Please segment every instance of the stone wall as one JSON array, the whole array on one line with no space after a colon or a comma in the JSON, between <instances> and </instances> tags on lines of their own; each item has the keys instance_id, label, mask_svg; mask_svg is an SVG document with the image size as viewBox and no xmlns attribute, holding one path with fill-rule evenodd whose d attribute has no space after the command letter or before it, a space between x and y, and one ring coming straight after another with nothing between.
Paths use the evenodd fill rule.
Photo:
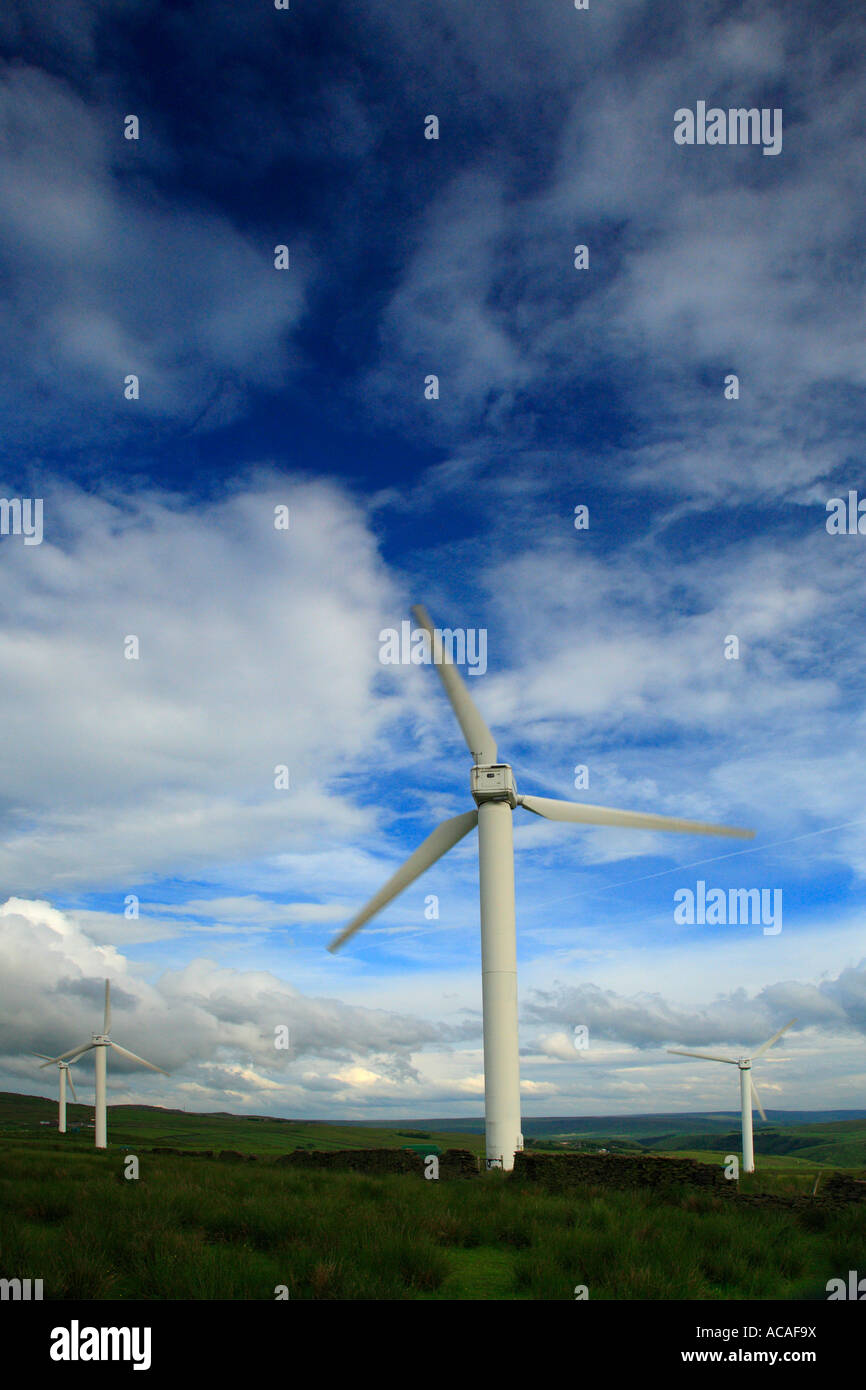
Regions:
<instances>
[{"instance_id":1,"label":"stone wall","mask_svg":"<svg viewBox=\"0 0 866 1390\"><path fill-rule=\"evenodd\" d=\"M856 1201L866 1201L866 1180L853 1178L847 1174L833 1172L819 1183L817 1195L833 1200Z\"/></svg>"},{"instance_id":2,"label":"stone wall","mask_svg":"<svg viewBox=\"0 0 866 1390\"><path fill-rule=\"evenodd\" d=\"M440 1177L451 1178L468 1178L478 1176L480 1167L478 1158L468 1150L448 1149L440 1158Z\"/></svg>"},{"instance_id":3,"label":"stone wall","mask_svg":"<svg viewBox=\"0 0 866 1390\"><path fill-rule=\"evenodd\" d=\"M641 1155L637 1156L589 1154L544 1155L523 1151L515 1156L514 1176L519 1179L540 1184L549 1189L556 1190L582 1185L596 1185L612 1188L633 1188L654 1189L684 1184L720 1191L730 1190L731 1184L725 1180L722 1167L687 1159Z\"/></svg>"},{"instance_id":4,"label":"stone wall","mask_svg":"<svg viewBox=\"0 0 866 1390\"><path fill-rule=\"evenodd\" d=\"M198 1158L213 1158L215 1153L211 1150L201 1150L181 1149L174 1147L159 1146L151 1148L150 1152L157 1155L165 1155Z\"/></svg>"},{"instance_id":5,"label":"stone wall","mask_svg":"<svg viewBox=\"0 0 866 1390\"><path fill-rule=\"evenodd\" d=\"M356 1171L374 1175L393 1173L411 1173L423 1176L425 1168L424 1155L401 1149L383 1149L324 1151L295 1150L275 1160L279 1166ZM460 1178L478 1175L478 1161L470 1152L461 1150L447 1150L439 1159L439 1178Z\"/></svg>"}]
</instances>

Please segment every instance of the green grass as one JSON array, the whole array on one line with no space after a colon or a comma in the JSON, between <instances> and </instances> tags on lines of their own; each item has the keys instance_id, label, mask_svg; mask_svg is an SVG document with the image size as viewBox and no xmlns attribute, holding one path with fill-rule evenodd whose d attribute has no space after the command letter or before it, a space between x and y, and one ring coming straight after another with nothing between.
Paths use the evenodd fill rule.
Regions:
<instances>
[{"instance_id":1,"label":"green grass","mask_svg":"<svg viewBox=\"0 0 866 1390\"><path fill-rule=\"evenodd\" d=\"M355 1173L295 1170L265 1162L232 1166L214 1160L140 1154L141 1179L123 1179L123 1154L69 1147L55 1142L0 1143L0 1276L43 1279L46 1300L272 1300L278 1285L287 1285L291 1300L573 1300L575 1285L588 1285L590 1299L787 1299L822 1290L827 1280L845 1272L866 1243L866 1204L837 1211L820 1208L798 1211L739 1207L725 1197L686 1188L665 1195L580 1188L571 1193L549 1193L496 1172L470 1181L430 1182L418 1176L372 1177ZM755 1191L801 1182L804 1175L780 1168L742 1181Z\"/></svg>"},{"instance_id":2,"label":"green grass","mask_svg":"<svg viewBox=\"0 0 866 1390\"><path fill-rule=\"evenodd\" d=\"M757 1163L762 1173L783 1171L792 1173L797 1172L814 1176L820 1171L826 1171L823 1165L809 1159L792 1155L757 1155ZM688 1148L665 1150L664 1156L672 1158L688 1158L722 1167L731 1154L740 1158L740 1145L727 1148L715 1150L693 1149Z\"/></svg>"},{"instance_id":3,"label":"green grass","mask_svg":"<svg viewBox=\"0 0 866 1390\"><path fill-rule=\"evenodd\" d=\"M586 1284L592 1299L712 1299L822 1297L826 1280L855 1266L866 1236L866 1214L857 1207L839 1213L819 1206L798 1212L742 1206L694 1189L664 1195L585 1188L563 1196L495 1173L467 1182L435 1183L408 1176L383 1177L274 1167L273 1158L296 1148L328 1149L398 1147L418 1139L411 1125L368 1127L121 1106L109 1108L109 1152L94 1153L92 1129L62 1137L39 1121L56 1118L56 1103L49 1099L0 1093L0 1277L43 1278L48 1299L273 1299L276 1285L287 1285L292 1299L469 1300L573 1299L575 1285ZM833 1167L866 1165L866 1129L862 1120L784 1126L755 1136L759 1172L740 1178L740 1193L807 1194ZM740 1147L725 1118L701 1130L698 1120L678 1134L651 1132L652 1117L640 1117L640 1138L611 1138L611 1148L694 1158L718 1166ZM256 1163L231 1166L210 1159L152 1155L154 1145L193 1151L231 1149L258 1156ZM439 1148L482 1149L481 1134L430 1129L423 1130ZM122 1179L126 1151L140 1155L140 1181ZM92 1118L90 1107L69 1105L70 1124ZM599 1120L591 1139L604 1143Z\"/></svg>"},{"instance_id":4,"label":"green grass","mask_svg":"<svg viewBox=\"0 0 866 1390\"><path fill-rule=\"evenodd\" d=\"M141 1106L108 1106L108 1137L111 1148L164 1146L193 1150L214 1150L232 1149L260 1156L276 1156L300 1147L319 1150L367 1148L396 1148L416 1142L403 1129L332 1124L325 1122L287 1120L216 1114L200 1114ZM58 1140L56 1128L41 1127L40 1121L57 1121L57 1102L46 1098L0 1093L0 1139L31 1139L46 1143ZM81 1124L80 1134L68 1133L62 1143L84 1150L93 1149L93 1130L85 1127L93 1117L92 1106L67 1104L67 1125ZM457 1132L437 1132L429 1137L439 1148L463 1148L477 1154L482 1151L482 1135Z\"/></svg>"},{"instance_id":5,"label":"green grass","mask_svg":"<svg viewBox=\"0 0 866 1390\"><path fill-rule=\"evenodd\" d=\"M204 1114L143 1106L109 1106L109 1145L165 1146L199 1150L232 1148L265 1157L300 1147L330 1150L363 1147L398 1147L411 1141L419 1127L441 1148L457 1147L479 1154L483 1146L482 1132L470 1132L467 1122L453 1121L454 1129L396 1121L398 1127L353 1125L212 1113ZM740 1137L734 1115L669 1117L647 1116L543 1121L525 1120L531 1146L541 1151L562 1152L562 1141L575 1148L608 1147L611 1152L656 1152L720 1162L726 1153L739 1153ZM773 1123L767 1126L756 1120L754 1149L762 1166L796 1165L860 1168L866 1166L866 1119ZM56 1139L56 1131L39 1122L57 1120L56 1100L0 1091L0 1139ZM85 1124L93 1115L91 1106L69 1104L69 1124ZM66 1143L86 1148L92 1145L92 1131L84 1127L78 1135L68 1134ZM549 1133L539 1127L549 1125Z\"/></svg>"}]
</instances>

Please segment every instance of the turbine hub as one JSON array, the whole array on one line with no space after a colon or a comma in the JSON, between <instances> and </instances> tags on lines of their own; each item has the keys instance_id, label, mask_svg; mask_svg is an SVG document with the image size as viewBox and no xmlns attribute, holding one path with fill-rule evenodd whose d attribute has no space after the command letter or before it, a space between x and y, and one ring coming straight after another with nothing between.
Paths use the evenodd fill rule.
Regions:
<instances>
[{"instance_id":1,"label":"turbine hub","mask_svg":"<svg viewBox=\"0 0 866 1390\"><path fill-rule=\"evenodd\" d=\"M505 801L514 809L519 805L512 768L507 764L483 764L474 766L471 770L471 793L477 805L490 801Z\"/></svg>"}]
</instances>

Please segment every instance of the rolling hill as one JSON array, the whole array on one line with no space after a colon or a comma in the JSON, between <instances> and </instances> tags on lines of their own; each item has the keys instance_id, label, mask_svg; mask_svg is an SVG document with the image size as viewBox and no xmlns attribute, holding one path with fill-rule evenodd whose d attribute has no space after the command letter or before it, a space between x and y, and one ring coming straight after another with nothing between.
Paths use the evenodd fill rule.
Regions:
<instances>
[{"instance_id":1,"label":"rolling hill","mask_svg":"<svg viewBox=\"0 0 866 1390\"><path fill-rule=\"evenodd\" d=\"M479 1154L483 1147L483 1120L448 1117L400 1120L381 1125L232 1114L228 1112L199 1113L148 1106L109 1106L109 1146L161 1146L195 1150L233 1149L263 1155L284 1153L297 1148L322 1149L399 1147L428 1138L442 1148L465 1148ZM731 1112L596 1117L528 1117L523 1122L528 1147L590 1149L602 1147L628 1152L705 1155L708 1162L720 1154L740 1152L739 1115ZM866 1111L769 1111L767 1124L755 1119L755 1153L797 1165L866 1168ZM0 1139L56 1135L57 1103L51 1098L0 1092ZM91 1144L92 1106L68 1104L68 1125L79 1130L68 1135L69 1144Z\"/></svg>"}]
</instances>

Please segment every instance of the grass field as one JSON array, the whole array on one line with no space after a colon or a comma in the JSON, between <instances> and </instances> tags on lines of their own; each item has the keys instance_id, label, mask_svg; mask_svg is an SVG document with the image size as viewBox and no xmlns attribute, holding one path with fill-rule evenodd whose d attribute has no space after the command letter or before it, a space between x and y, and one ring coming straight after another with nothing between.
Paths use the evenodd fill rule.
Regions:
<instances>
[{"instance_id":1,"label":"grass field","mask_svg":"<svg viewBox=\"0 0 866 1390\"><path fill-rule=\"evenodd\" d=\"M298 1148L325 1150L365 1148L392 1148L415 1142L413 1126L371 1128L320 1122L174 1111L142 1106L109 1106L108 1137L111 1148L167 1146L193 1150L235 1149L244 1153L276 1156ZM54 1122L57 1117L57 1101L0 1092L0 1139L58 1138L54 1128L40 1129L40 1121ZM92 1106L67 1104L67 1124L83 1126L78 1134L68 1133L64 1143L84 1149L93 1148L93 1131L85 1126L93 1116ZM441 1131L431 1138L441 1148L463 1148L479 1155L484 1144L481 1134Z\"/></svg>"},{"instance_id":2,"label":"grass field","mask_svg":"<svg viewBox=\"0 0 866 1390\"><path fill-rule=\"evenodd\" d=\"M465 1182L427 1182L419 1177L295 1171L266 1162L239 1165L141 1152L141 1178L129 1182L122 1176L122 1155L70 1149L54 1142L3 1145L0 1154L0 1269L4 1278L43 1278L46 1300L271 1300L282 1284L292 1299L387 1300L573 1300L576 1285L586 1285L592 1299L781 1299L823 1297L827 1279L845 1274L866 1246L866 1206L799 1212L740 1208L728 1199L685 1188L661 1195L582 1188L569 1195L551 1194L498 1173ZM792 1175L777 1169L768 1186L791 1191Z\"/></svg>"},{"instance_id":3,"label":"grass field","mask_svg":"<svg viewBox=\"0 0 866 1390\"><path fill-rule=\"evenodd\" d=\"M225 1147L259 1155L277 1155L296 1148L325 1149L398 1146L411 1142L419 1131L443 1148L463 1148L480 1155L484 1147L480 1123L471 1131L466 1121L455 1122L453 1129L443 1128L440 1120L370 1128L351 1124L178 1111L142 1106L110 1106L108 1132L111 1147L138 1145L220 1150ZM577 1128L569 1119L524 1120L528 1143L539 1150L562 1151L563 1146L587 1149L608 1145L612 1151L677 1155L721 1163L726 1154L740 1152L740 1134L729 1116L623 1117L584 1119ZM767 1126L755 1122L755 1149L763 1166L866 1168L866 1118L798 1123L791 1117ZM0 1140L50 1137L57 1112L56 1100L0 1091ZM85 1127L93 1114L91 1105L67 1105L68 1124L82 1126L80 1133L67 1135L67 1143L84 1147L92 1143L92 1132Z\"/></svg>"},{"instance_id":4,"label":"grass field","mask_svg":"<svg viewBox=\"0 0 866 1390\"><path fill-rule=\"evenodd\" d=\"M272 1300L279 1285L295 1300L573 1300L576 1286L586 1285L591 1299L677 1300L826 1298L826 1282L864 1264L866 1203L838 1209L757 1207L691 1187L662 1192L616 1192L592 1186L556 1194L497 1172L461 1182L277 1167L273 1159L295 1149L394 1148L428 1138L440 1148L482 1149L481 1133L423 1128L424 1122L379 1128L121 1106L109 1108L109 1151L94 1152L90 1107L69 1105L68 1118L81 1132L57 1135L55 1101L6 1093L0 1096L0 1278L43 1279L46 1300ZM740 1177L740 1194L808 1195L835 1168L866 1168L866 1125L861 1119L786 1126L767 1135L768 1146L786 1151L759 1155L757 1173ZM700 1117L679 1134L655 1132L641 1116L641 1138L609 1140L629 1152L688 1157L718 1166L737 1148L722 1122L701 1134ZM150 1153L154 1146L193 1152L232 1150L257 1157L255 1164ZM123 1174L126 1153L139 1156L140 1178L128 1181ZM548 1142L585 1144L585 1136L555 1129ZM594 1130L597 1146L608 1136Z\"/></svg>"}]
</instances>

